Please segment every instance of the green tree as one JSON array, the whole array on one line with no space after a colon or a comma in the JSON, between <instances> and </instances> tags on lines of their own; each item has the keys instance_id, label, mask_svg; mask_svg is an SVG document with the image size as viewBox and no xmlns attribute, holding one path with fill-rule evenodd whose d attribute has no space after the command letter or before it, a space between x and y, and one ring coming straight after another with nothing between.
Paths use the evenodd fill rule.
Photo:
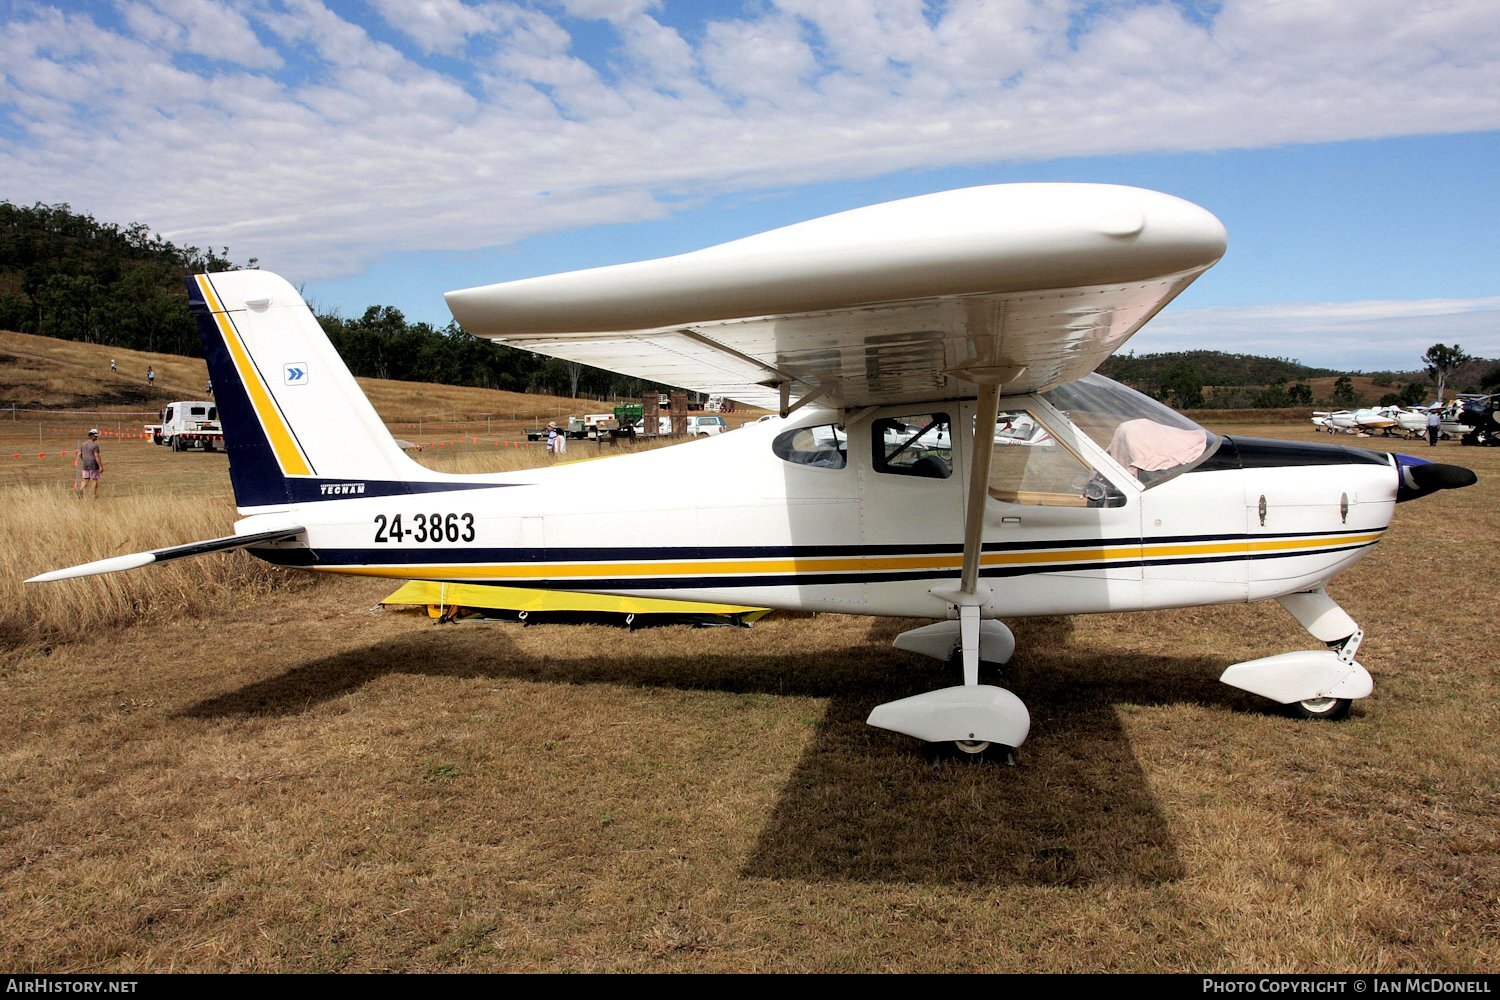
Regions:
<instances>
[{"instance_id":1,"label":"green tree","mask_svg":"<svg viewBox=\"0 0 1500 1000\"><path fill-rule=\"evenodd\" d=\"M1407 382L1400 393L1400 405L1411 407L1425 404L1427 400L1427 389L1423 384L1416 382Z\"/></svg>"},{"instance_id":2,"label":"green tree","mask_svg":"<svg viewBox=\"0 0 1500 1000\"><path fill-rule=\"evenodd\" d=\"M93 342L97 341L97 325L102 297L99 285L91 276L54 274L43 283L38 296L41 318L39 333L56 338Z\"/></svg>"},{"instance_id":3,"label":"green tree","mask_svg":"<svg viewBox=\"0 0 1500 1000\"><path fill-rule=\"evenodd\" d=\"M1295 406L1311 406L1313 402L1313 395L1310 385L1305 383L1296 383L1287 390L1288 405Z\"/></svg>"},{"instance_id":4,"label":"green tree","mask_svg":"<svg viewBox=\"0 0 1500 1000\"><path fill-rule=\"evenodd\" d=\"M1422 357L1428 374L1437 384L1437 397L1440 401L1444 399L1446 383L1448 378L1455 370L1472 359L1458 344L1448 347L1440 342L1431 346Z\"/></svg>"},{"instance_id":5,"label":"green tree","mask_svg":"<svg viewBox=\"0 0 1500 1000\"><path fill-rule=\"evenodd\" d=\"M138 222L124 228L73 212L67 204L20 206L0 200L0 325L26 332L126 347L195 355L201 351L195 325L188 314L183 279L187 274L232 268L226 254L194 247L176 247Z\"/></svg>"},{"instance_id":6,"label":"green tree","mask_svg":"<svg viewBox=\"0 0 1500 1000\"><path fill-rule=\"evenodd\" d=\"M1180 360L1173 363L1164 373L1161 380L1161 387L1163 398L1168 404L1180 409L1201 407L1203 403L1202 388L1202 378L1195 366L1185 361Z\"/></svg>"},{"instance_id":7,"label":"green tree","mask_svg":"<svg viewBox=\"0 0 1500 1000\"><path fill-rule=\"evenodd\" d=\"M1255 398L1255 405L1259 408L1281 408L1290 405L1290 401L1284 379L1276 379L1259 391Z\"/></svg>"},{"instance_id":8,"label":"green tree","mask_svg":"<svg viewBox=\"0 0 1500 1000\"><path fill-rule=\"evenodd\" d=\"M1488 371L1483 377L1481 381L1481 388L1485 390L1492 391L1500 390L1500 364L1497 364Z\"/></svg>"},{"instance_id":9,"label":"green tree","mask_svg":"<svg viewBox=\"0 0 1500 1000\"><path fill-rule=\"evenodd\" d=\"M1352 408L1360 405L1360 399L1353 387L1352 379L1347 375L1342 375L1334 382L1332 400L1334 404L1347 408Z\"/></svg>"}]
</instances>

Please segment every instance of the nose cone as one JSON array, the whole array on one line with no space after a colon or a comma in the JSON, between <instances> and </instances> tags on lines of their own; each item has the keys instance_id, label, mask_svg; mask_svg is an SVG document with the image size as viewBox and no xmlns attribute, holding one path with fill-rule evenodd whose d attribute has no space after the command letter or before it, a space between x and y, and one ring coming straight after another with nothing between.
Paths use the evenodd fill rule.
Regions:
<instances>
[{"instance_id":1,"label":"nose cone","mask_svg":"<svg viewBox=\"0 0 1500 1000\"><path fill-rule=\"evenodd\" d=\"M1431 463L1419 458L1398 453L1395 457L1397 463L1400 479L1397 497L1397 503L1419 498L1441 490L1464 488L1477 483L1477 476L1472 470L1454 465Z\"/></svg>"}]
</instances>

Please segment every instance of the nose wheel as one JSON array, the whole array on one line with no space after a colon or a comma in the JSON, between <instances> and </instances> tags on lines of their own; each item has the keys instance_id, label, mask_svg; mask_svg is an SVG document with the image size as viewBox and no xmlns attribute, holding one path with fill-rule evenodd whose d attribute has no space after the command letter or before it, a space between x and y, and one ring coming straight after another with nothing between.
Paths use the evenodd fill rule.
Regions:
<instances>
[{"instance_id":1,"label":"nose wheel","mask_svg":"<svg viewBox=\"0 0 1500 1000\"><path fill-rule=\"evenodd\" d=\"M1292 705L1294 713L1302 718L1333 721L1344 718L1350 710L1353 699L1326 697L1303 700Z\"/></svg>"}]
</instances>

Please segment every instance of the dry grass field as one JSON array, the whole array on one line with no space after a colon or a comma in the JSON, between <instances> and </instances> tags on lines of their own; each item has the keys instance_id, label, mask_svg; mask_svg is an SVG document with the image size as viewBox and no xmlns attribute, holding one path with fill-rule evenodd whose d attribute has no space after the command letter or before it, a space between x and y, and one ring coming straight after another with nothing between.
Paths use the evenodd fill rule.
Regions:
<instances>
[{"instance_id":1,"label":"dry grass field","mask_svg":"<svg viewBox=\"0 0 1500 1000\"><path fill-rule=\"evenodd\" d=\"M1493 620L1500 450L1409 445L1416 454L1475 467L1480 485L1402 506L1386 541L1330 589L1369 633L1361 654L1378 687L1342 724L1298 722L1215 680L1227 663L1313 644L1275 604L1013 622L1020 648L1007 680L1034 712L1018 769L927 762L910 740L865 726L869 706L947 682L941 665L890 648L907 621L773 615L749 630L431 623L425 615L376 610L391 582L315 579L262 566L244 554L177 562L48 592L16 581L57 564L226 532L232 520L223 455L177 454L136 441L105 441L106 491L98 502L74 500L66 461L0 462L5 620L0 656L0 965L10 970L503 971L1493 971L1500 953L1500 762ZM537 453L473 444L427 454L473 465ZM1317 441L1310 424L1215 428ZM33 428L0 429L4 455Z\"/></svg>"}]
</instances>

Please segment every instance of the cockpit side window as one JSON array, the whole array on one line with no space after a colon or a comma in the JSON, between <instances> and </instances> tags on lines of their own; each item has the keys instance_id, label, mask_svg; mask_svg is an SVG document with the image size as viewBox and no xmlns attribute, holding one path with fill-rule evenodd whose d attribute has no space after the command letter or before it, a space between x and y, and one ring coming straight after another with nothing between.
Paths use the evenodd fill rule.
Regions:
<instances>
[{"instance_id":1,"label":"cockpit side window","mask_svg":"<svg viewBox=\"0 0 1500 1000\"><path fill-rule=\"evenodd\" d=\"M843 469L847 463L847 441L845 433L833 423L813 426L796 428L778 434L772 443L773 454L785 461L795 464L827 469Z\"/></svg>"},{"instance_id":2,"label":"cockpit side window","mask_svg":"<svg viewBox=\"0 0 1500 1000\"><path fill-rule=\"evenodd\" d=\"M872 455L875 470L881 473L938 479L946 479L952 475L952 447L950 421L947 413L924 413L877 419L872 422Z\"/></svg>"}]
</instances>

